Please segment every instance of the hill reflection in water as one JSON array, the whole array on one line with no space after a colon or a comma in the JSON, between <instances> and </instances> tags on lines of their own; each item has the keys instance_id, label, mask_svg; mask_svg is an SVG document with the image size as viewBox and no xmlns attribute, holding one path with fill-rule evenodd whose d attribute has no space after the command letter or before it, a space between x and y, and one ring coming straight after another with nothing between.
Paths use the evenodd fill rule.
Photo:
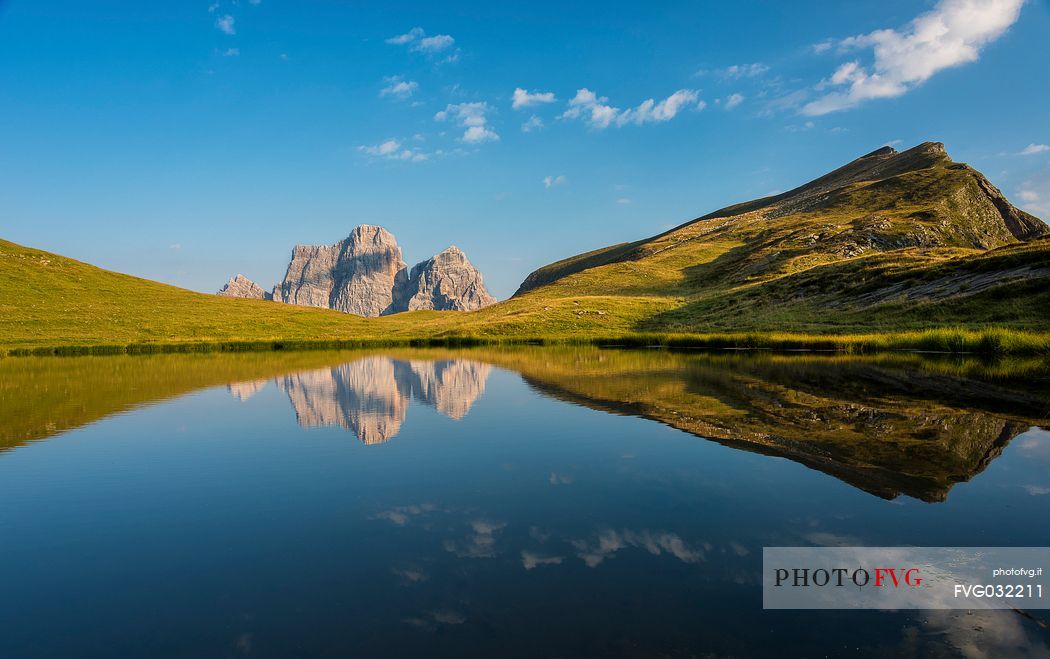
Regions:
<instances>
[{"instance_id":1,"label":"hill reflection in water","mask_svg":"<svg viewBox=\"0 0 1050 659\"><path fill-rule=\"evenodd\" d=\"M592 347L519 347L446 350L401 350L322 353L276 353L8 359L0 363L0 450L54 435L122 411L216 385L226 386L233 397L246 402L271 383L288 398L301 427L345 427L366 444L384 443L399 435L413 399L453 419L463 419L482 396L493 366L515 372L539 395L605 412L647 418L733 448L792 460L885 499L905 495L929 502L943 501L956 483L967 481L987 467L1013 438L1034 426L1049 426L1050 400L1046 361L1040 359L988 362L972 359L935 359L910 353L874 356L745 354L600 349Z\"/></svg>"}]
</instances>

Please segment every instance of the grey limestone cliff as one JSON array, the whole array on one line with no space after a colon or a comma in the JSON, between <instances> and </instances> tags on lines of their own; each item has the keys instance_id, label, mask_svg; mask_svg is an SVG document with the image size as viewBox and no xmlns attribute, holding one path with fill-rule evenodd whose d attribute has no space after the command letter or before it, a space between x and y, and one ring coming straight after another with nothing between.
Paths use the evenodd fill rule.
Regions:
<instances>
[{"instance_id":1,"label":"grey limestone cliff","mask_svg":"<svg viewBox=\"0 0 1050 659\"><path fill-rule=\"evenodd\" d=\"M391 304L395 285L406 269L400 250L392 234L380 227L361 224L345 240L328 246L296 245L283 282L274 289L273 298L283 303L329 308L357 315L373 317L392 312Z\"/></svg>"},{"instance_id":2,"label":"grey limestone cliff","mask_svg":"<svg viewBox=\"0 0 1050 659\"><path fill-rule=\"evenodd\" d=\"M360 225L344 240L331 245L295 245L284 279L269 294L241 275L231 279L220 295L271 299L283 303L334 309L351 314L372 317L412 310L466 311L479 309L497 302L486 290L481 274L458 247L452 246L409 270L393 235L380 226Z\"/></svg>"},{"instance_id":3,"label":"grey limestone cliff","mask_svg":"<svg viewBox=\"0 0 1050 659\"><path fill-rule=\"evenodd\" d=\"M413 267L404 284L395 294L394 305L400 311L425 310L449 310L466 311L479 309L497 302L486 290L481 274L469 261L464 253L457 247L453 246Z\"/></svg>"},{"instance_id":4,"label":"grey limestone cliff","mask_svg":"<svg viewBox=\"0 0 1050 659\"><path fill-rule=\"evenodd\" d=\"M271 295L265 291L258 285L241 274L234 276L227 283L217 294L221 296L254 299L271 299Z\"/></svg>"}]
</instances>

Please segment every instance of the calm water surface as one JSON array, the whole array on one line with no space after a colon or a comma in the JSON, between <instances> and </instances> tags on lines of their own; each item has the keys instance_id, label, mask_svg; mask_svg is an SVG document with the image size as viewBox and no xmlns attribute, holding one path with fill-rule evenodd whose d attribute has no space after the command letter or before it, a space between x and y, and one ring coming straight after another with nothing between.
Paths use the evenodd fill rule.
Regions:
<instances>
[{"instance_id":1,"label":"calm water surface","mask_svg":"<svg viewBox=\"0 0 1050 659\"><path fill-rule=\"evenodd\" d=\"M763 545L1050 545L1050 432L1050 388L1043 363L1022 361L996 364L903 357L859 358L526 348L491 350L6 359L0 367L0 656L500 656L1040 657L1050 655L1050 631L1014 612L766 612L761 609L760 572Z\"/></svg>"}]
</instances>

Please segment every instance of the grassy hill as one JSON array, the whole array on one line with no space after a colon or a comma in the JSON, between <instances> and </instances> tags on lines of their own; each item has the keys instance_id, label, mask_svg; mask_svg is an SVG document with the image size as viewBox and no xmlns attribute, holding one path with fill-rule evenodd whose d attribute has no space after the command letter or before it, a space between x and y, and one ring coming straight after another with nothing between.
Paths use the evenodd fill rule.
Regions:
<instances>
[{"instance_id":1,"label":"grassy hill","mask_svg":"<svg viewBox=\"0 0 1050 659\"><path fill-rule=\"evenodd\" d=\"M588 317L589 311L566 299L556 311L534 297L528 300L510 300L477 312L418 311L377 318L363 318L330 310L203 294L107 270L66 257L0 240L0 350L40 350L58 347L109 347L221 343L280 343L287 347L308 343L328 342L341 345L363 342L370 344L462 337L542 338L581 336L611 336L630 332L637 319L655 311L671 310L671 305L652 304L650 300L608 298L622 313Z\"/></svg>"},{"instance_id":2,"label":"grassy hill","mask_svg":"<svg viewBox=\"0 0 1050 659\"><path fill-rule=\"evenodd\" d=\"M1050 318L1050 230L1041 220L1015 208L977 170L951 161L940 144L927 143L901 153L885 147L790 192L725 208L646 240L601 249L551 264L529 275L515 296L550 296L557 290L591 296L614 290L620 295L677 301L670 310L654 313L637 324L637 330L683 332L740 330L829 332L880 331L950 325L1041 329Z\"/></svg>"},{"instance_id":3,"label":"grassy hill","mask_svg":"<svg viewBox=\"0 0 1050 659\"><path fill-rule=\"evenodd\" d=\"M1039 351L1050 349L1050 229L1039 220L1013 207L984 176L966 165L953 163L939 144L927 143L900 154L885 147L790 192L722 209L649 239L608 247L566 259L532 272L512 299L475 312L413 312L368 320L327 310L207 295L105 270L67 258L0 240L0 351L43 351L58 347L105 347L213 344L300 345L462 340L598 340L687 343L691 345L748 345L880 348L905 347Z\"/></svg>"}]
</instances>

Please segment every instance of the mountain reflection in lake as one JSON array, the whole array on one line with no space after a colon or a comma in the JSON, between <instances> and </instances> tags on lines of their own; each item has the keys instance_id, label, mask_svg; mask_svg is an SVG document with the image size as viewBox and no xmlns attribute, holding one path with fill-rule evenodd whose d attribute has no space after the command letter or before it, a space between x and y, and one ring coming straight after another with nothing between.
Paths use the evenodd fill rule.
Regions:
<instances>
[{"instance_id":1,"label":"mountain reflection in lake","mask_svg":"<svg viewBox=\"0 0 1050 659\"><path fill-rule=\"evenodd\" d=\"M0 656L201 655L518 656L1047 656L1048 630L1017 613L762 611L759 582L762 547L799 545L1050 545L1050 485L1050 385L1043 360L933 359L904 354L870 357L605 350L577 347L0 359Z\"/></svg>"},{"instance_id":2,"label":"mountain reflection in lake","mask_svg":"<svg viewBox=\"0 0 1050 659\"><path fill-rule=\"evenodd\" d=\"M410 400L414 399L433 407L442 414L453 419L461 419L483 393L491 367L482 363L462 359L426 361L393 359L383 356L371 356L334 367L290 374L276 378L277 387L288 396L300 425L307 427L340 426L353 432L366 444L376 444L388 441L397 435L406 416ZM247 400L266 384L265 379L229 384L230 393L241 400Z\"/></svg>"},{"instance_id":3,"label":"mountain reflection in lake","mask_svg":"<svg viewBox=\"0 0 1050 659\"><path fill-rule=\"evenodd\" d=\"M671 353L574 350L568 360L533 359L534 351L477 352L518 371L530 386L548 396L596 409L651 418L709 440L750 451L784 457L832 475L879 496L892 499L902 493L928 501L943 501L952 486L979 473L1011 440L1045 417L1046 391L1031 387L1031 379L959 377L959 364L908 359L698 355L689 358ZM331 367L287 374L273 378L277 388L287 395L301 427L339 426L351 431L366 444L383 443L398 435L413 399L453 419L462 419L482 394L492 366L466 358L426 360L371 355ZM266 379L228 384L229 393L245 402L268 384ZM984 365L971 362L967 368L979 375Z\"/></svg>"}]
</instances>

